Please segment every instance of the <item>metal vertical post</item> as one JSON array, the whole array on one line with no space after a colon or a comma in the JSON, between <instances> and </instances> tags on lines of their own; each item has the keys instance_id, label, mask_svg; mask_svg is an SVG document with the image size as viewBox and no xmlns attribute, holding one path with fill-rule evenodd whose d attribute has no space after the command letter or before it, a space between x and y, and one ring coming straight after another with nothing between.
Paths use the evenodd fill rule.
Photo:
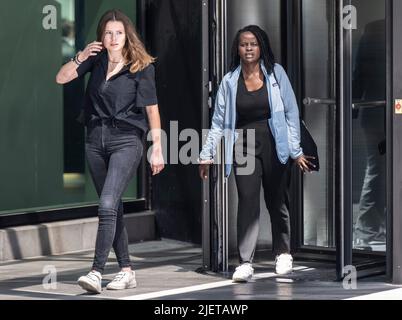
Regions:
<instances>
[{"instance_id":1,"label":"metal vertical post","mask_svg":"<svg viewBox=\"0 0 402 320\"><path fill-rule=\"evenodd\" d=\"M209 27L209 0L202 0L202 49L202 94L201 117L201 128L203 129L208 127L209 121L209 109L208 105L209 97ZM209 185L207 182L202 182L202 240L203 266L204 270L211 269L211 229L210 208Z\"/></svg>"}]
</instances>

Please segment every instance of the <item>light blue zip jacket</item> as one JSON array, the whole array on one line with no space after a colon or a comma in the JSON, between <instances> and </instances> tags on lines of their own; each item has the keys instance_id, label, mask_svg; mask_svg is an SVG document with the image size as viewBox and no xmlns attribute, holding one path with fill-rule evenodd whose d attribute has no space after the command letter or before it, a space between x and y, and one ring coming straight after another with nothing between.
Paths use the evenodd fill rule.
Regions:
<instances>
[{"instance_id":1,"label":"light blue zip jacket","mask_svg":"<svg viewBox=\"0 0 402 320\"><path fill-rule=\"evenodd\" d=\"M276 77L279 82L279 87L273 73L268 74L266 69L261 59L260 65L266 80L266 85L268 93L269 105L271 109L271 117L268 121L269 126L276 144L276 149L279 161L283 164L287 163L289 156L294 159L298 158L303 152L300 146L300 127L299 112L296 100L291 84L285 71L281 65L275 64L274 68ZM222 80L217 93L215 104L215 108L211 126L205 143L200 154L200 160L210 160L215 157L217 146L222 136L224 136L225 142L225 175L227 178L230 174L233 160L233 154L234 144L239 134L235 132L236 118L236 99L238 80L241 70L241 64L235 71L227 73Z\"/></svg>"}]
</instances>

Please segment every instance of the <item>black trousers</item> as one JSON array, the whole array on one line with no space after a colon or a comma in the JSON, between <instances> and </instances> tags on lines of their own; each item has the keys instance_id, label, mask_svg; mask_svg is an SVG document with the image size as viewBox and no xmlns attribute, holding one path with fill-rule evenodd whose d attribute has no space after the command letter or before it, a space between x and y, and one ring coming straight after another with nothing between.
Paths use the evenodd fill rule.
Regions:
<instances>
[{"instance_id":1,"label":"black trousers","mask_svg":"<svg viewBox=\"0 0 402 320\"><path fill-rule=\"evenodd\" d=\"M100 198L98 212L99 222L95 248L95 255L92 268L93 269L102 273L112 247L114 249L120 268L130 267L131 263L128 248L128 237L124 222L123 211L123 204L121 198L129 183L135 174L141 159L143 151L142 141L138 134L138 130L133 130L122 129L103 124L88 128L86 142L86 155L88 162L90 172L97 192Z\"/></svg>"},{"instance_id":2,"label":"black trousers","mask_svg":"<svg viewBox=\"0 0 402 320\"><path fill-rule=\"evenodd\" d=\"M240 263L252 262L256 246L259 230L260 206L260 188L262 183L264 191L264 198L270 215L272 231L273 250L275 254L290 253L290 238L289 203L288 188L290 176L290 167L289 160L287 164L281 164L277 156L274 139L269 128L267 120L264 120L242 126L243 134L240 130L240 136L244 139L238 139L235 145L234 160L234 172L237 186L238 194L237 235L239 257ZM255 141L247 141L246 136L247 129L255 129ZM254 158L255 164L254 171L244 174L246 166L250 165L249 161L253 161ZM246 156L248 158L247 162L243 163Z\"/></svg>"}]
</instances>

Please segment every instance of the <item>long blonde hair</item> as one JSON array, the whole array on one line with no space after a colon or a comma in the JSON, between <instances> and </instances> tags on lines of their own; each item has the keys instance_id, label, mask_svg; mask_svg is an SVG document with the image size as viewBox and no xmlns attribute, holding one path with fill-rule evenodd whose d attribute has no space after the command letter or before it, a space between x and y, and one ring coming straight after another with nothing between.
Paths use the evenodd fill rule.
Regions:
<instances>
[{"instance_id":1,"label":"long blonde hair","mask_svg":"<svg viewBox=\"0 0 402 320\"><path fill-rule=\"evenodd\" d=\"M130 68L130 72L134 73L142 70L155 61L155 58L148 54L144 46L144 45L140 39L132 22L124 13L117 9L113 9L106 12L101 18L98 25L97 30L97 41L103 42L106 25L110 21L119 21L123 23L125 29L126 37L126 42L123 48L122 54L127 63L132 63L132 66Z\"/></svg>"}]
</instances>

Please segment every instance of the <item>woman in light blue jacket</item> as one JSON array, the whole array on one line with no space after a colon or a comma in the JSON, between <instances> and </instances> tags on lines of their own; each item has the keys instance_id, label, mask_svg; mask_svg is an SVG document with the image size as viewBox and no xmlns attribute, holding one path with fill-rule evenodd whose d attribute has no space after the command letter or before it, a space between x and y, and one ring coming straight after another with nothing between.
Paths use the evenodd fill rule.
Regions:
<instances>
[{"instance_id":1,"label":"woman in light blue jacket","mask_svg":"<svg viewBox=\"0 0 402 320\"><path fill-rule=\"evenodd\" d=\"M302 171L309 172L312 164L304 154L300 146L300 131L299 112L295 96L288 78L282 66L276 63L267 34L259 26L251 25L238 31L232 47L232 63L230 72L225 75L220 85L217 95L211 129L200 154L200 177L205 180L208 176L208 170L216 153L216 148L223 135L225 139L225 177L229 176L233 162L238 194L237 234L238 250L240 263L233 275L233 281L246 282L253 276L252 262L258 236L260 208L260 185L263 184L265 201L271 218L273 241L273 249L276 255L275 273L284 274L292 272L292 258L290 254L290 229L287 191L290 172L289 158L292 158Z\"/></svg>"}]
</instances>

